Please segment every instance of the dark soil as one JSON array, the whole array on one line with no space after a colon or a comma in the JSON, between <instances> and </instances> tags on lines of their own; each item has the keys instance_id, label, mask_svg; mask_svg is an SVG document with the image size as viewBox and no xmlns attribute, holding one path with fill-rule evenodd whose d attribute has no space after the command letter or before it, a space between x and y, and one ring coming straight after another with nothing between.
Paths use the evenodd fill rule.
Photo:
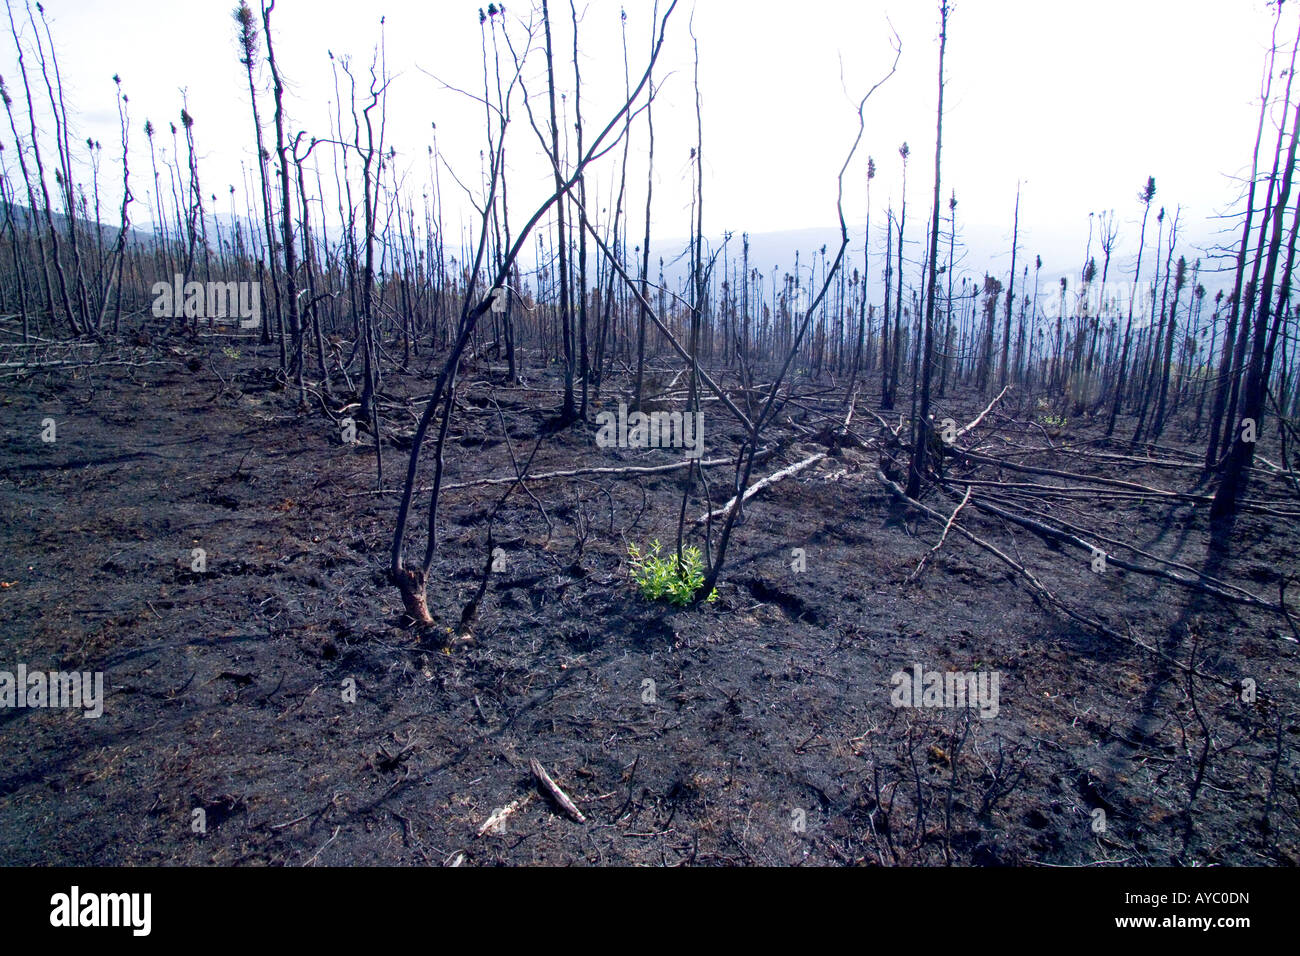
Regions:
<instances>
[{"instance_id":1,"label":"dark soil","mask_svg":"<svg viewBox=\"0 0 1300 956\"><path fill-rule=\"evenodd\" d=\"M691 611L646 602L628 581L627 544L674 541L684 473L539 481L512 494L492 525L506 568L493 574L467 639L456 631L487 559L486 517L506 488L482 485L445 492L429 592L435 632L403 627L401 599L387 576L392 529L419 397L434 390L427 361L385 381L384 494L376 494L374 439L364 427L349 446L313 397L305 409L265 371L274 351L188 344L118 352L125 364L62 369L0 380L0 611L4 641L0 667L104 672L103 717L56 709L0 710L0 859L9 864L1126 864L1292 864L1300 860L1297 636L1285 617L1113 567L1094 574L1086 556L967 508L958 521L1021 562L1061 600L1133 640L1102 636L1043 604L1007 565L954 532L913 583L907 581L943 527L896 503L875 474L890 437L870 414L879 393L864 389L852 427L866 447L821 442L843 387L809 383L769 437L782 445L754 477L824 450L829 457L753 499L734 537L718 600ZM1214 556L1204 505L1096 495L1053 506L1055 517L1233 582L1272 603L1297 567L1295 519L1245 512ZM447 482L511 475L560 407L554 379L507 387L486 368L466 369L448 444ZM1088 419L1045 430L1031 400L1009 396L962 445L992 454L1065 443L1092 453L1131 454ZM1000 673L999 714L893 707L891 674L926 669ZM593 423L559 431L544 441L531 470L679 462L680 451L599 449ZM1197 469L1136 465L1046 450L1021 462L1205 494ZM536 757L587 818L576 823L536 788L528 763ZM1284 479L1257 477L1249 497L1295 512L1297 495ZM728 454L739 434L709 405L706 458ZM1182 421L1165 432L1161 460L1202 454ZM423 555L428 494L418 496L407 555ZM987 401L970 394L939 409L963 424ZM476 833L493 811L519 801L499 832ZM725 466L706 469L716 507L731 476ZM924 502L947 516L958 502L933 489ZM1057 479L1004 472L1006 482L1063 484ZM44 418L57 420L56 442L40 441ZM191 571L193 548L206 551L206 571ZM608 385L596 411L627 394ZM1255 681L1256 699L1242 701L1241 679ZM704 510L697 483L687 520ZM977 472L949 460L948 477Z\"/></svg>"}]
</instances>

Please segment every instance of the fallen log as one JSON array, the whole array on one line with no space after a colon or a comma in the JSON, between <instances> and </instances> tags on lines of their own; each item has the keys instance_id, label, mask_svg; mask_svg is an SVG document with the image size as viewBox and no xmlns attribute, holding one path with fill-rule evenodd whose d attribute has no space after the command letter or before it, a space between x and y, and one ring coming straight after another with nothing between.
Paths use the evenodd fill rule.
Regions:
<instances>
[{"instance_id":1,"label":"fallen log","mask_svg":"<svg viewBox=\"0 0 1300 956\"><path fill-rule=\"evenodd\" d=\"M745 491L741 501L742 505L761 490L797 473L826 457L826 453L819 452L799 462L780 470L757 482ZM711 512L707 512L696 518L693 524L697 525L724 517L736 503L734 495L725 505Z\"/></svg>"},{"instance_id":2,"label":"fallen log","mask_svg":"<svg viewBox=\"0 0 1300 956\"><path fill-rule=\"evenodd\" d=\"M975 419L957 431L956 437L960 438L977 427L993 408L1010 389L1012 385L1008 384L1002 390Z\"/></svg>"},{"instance_id":3,"label":"fallen log","mask_svg":"<svg viewBox=\"0 0 1300 956\"><path fill-rule=\"evenodd\" d=\"M1202 581L1195 581L1164 570L1135 564L1110 553L1076 536L982 500L973 500L972 504L979 510L992 514L1025 528L1048 540L1070 545L1091 554L1104 553L1107 562L1131 572L1172 582L1186 588L1215 596L1223 600L1279 611L1277 606L1234 586L1228 585L1222 587ZM972 486L968 485L964 501L970 498ZM1231 587L1241 593L1233 593L1225 587Z\"/></svg>"},{"instance_id":4,"label":"fallen log","mask_svg":"<svg viewBox=\"0 0 1300 956\"><path fill-rule=\"evenodd\" d=\"M1100 541L1168 567L1188 572L1209 583L1252 596L1249 591L1209 575L1194 567L1139 548L1131 543L1106 536L1072 524L1057 515L1048 514L1025 506L1025 513L1054 523L1059 529L1085 535L1090 535ZM1012 502L993 496L985 496L995 504L1011 506Z\"/></svg>"},{"instance_id":5,"label":"fallen log","mask_svg":"<svg viewBox=\"0 0 1300 956\"><path fill-rule=\"evenodd\" d=\"M954 524L953 528L980 547L988 551L1026 580L1035 595L1073 620L1101 635L1113 640L1134 645L1160 659L1170 666L1206 679L1227 687L1235 687L1234 681L1212 674L1208 674L1172 657L1155 647L1129 635L1122 634L1104 623L1076 611L1056 596L1025 567L991 544L958 525ZM878 481L887 487L895 498L939 521L947 521L946 517L907 495L902 487L878 470L876 476Z\"/></svg>"},{"instance_id":6,"label":"fallen log","mask_svg":"<svg viewBox=\"0 0 1300 956\"><path fill-rule=\"evenodd\" d=\"M1180 493L1117 479L1073 473L1053 469L1012 463L999 459L953 448L948 453L960 460L1004 468L1017 472L1082 481L1164 496L1174 496Z\"/></svg>"},{"instance_id":7,"label":"fallen log","mask_svg":"<svg viewBox=\"0 0 1300 956\"><path fill-rule=\"evenodd\" d=\"M597 475L620 476L650 475L670 472L690 467L697 462L687 461L655 466L608 466L581 468L526 475L519 477L504 477L482 478L443 485L442 491L462 489L473 487L512 484L518 481L530 482ZM726 464L734 464L734 458L717 458L698 462L699 467L714 467ZM369 491L348 493L345 497L368 496L386 494L399 494L400 490ZM768 448L756 453L756 460L770 456L775 449ZM432 490L431 486L414 489L417 493L426 493Z\"/></svg>"},{"instance_id":8,"label":"fallen log","mask_svg":"<svg viewBox=\"0 0 1300 956\"><path fill-rule=\"evenodd\" d=\"M946 454L963 461L1009 469L1013 471L1086 482L1107 487L1114 487L1129 495L1152 496L1173 500L1207 504L1212 503L1215 496L1173 491L1112 478L1106 478L1018 464L949 447ZM1020 487L1064 494L1095 493L1093 489L1082 489L1059 486L1026 484L1015 485L998 481L982 481L970 478L970 483L991 485L1006 488ZM1244 500L1239 503L1242 510L1284 518L1300 517L1298 513L1281 511L1255 501Z\"/></svg>"}]
</instances>

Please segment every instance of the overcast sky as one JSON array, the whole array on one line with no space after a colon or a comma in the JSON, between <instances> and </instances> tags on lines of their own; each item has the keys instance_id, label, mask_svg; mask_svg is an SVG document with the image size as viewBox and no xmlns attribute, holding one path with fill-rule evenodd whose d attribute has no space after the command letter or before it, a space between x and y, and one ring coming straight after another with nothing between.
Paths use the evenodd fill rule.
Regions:
<instances>
[{"instance_id":1,"label":"overcast sky","mask_svg":"<svg viewBox=\"0 0 1300 956\"><path fill-rule=\"evenodd\" d=\"M1272 14L1263 0L1098 0L1085 4L999 0L957 0L950 15L942 190L958 194L959 227L978 248L968 267L1007 269L1016 181L1022 181L1021 262L1043 252L1045 272L1076 273L1082 261L1090 211L1117 210L1123 268L1137 249L1138 189L1154 174L1160 206L1182 205L1188 242L1211 242L1217 214L1230 210L1249 159ZM883 224L885 206L901 197L900 143L909 142L909 236L920 246L932 188L938 45L938 2L865 0L836 4L682 0L671 20L657 79L654 229L656 237L683 236L688 230L694 117L692 28L699 45L706 232L762 233L834 224L835 177L857 128L853 102L889 70L894 30L903 44L897 74L867 103L867 131L846 187L846 217L858 229L865 214L864 165L870 154L880 170L872 189L873 233ZM183 89L194 118L204 193L217 193L226 213L228 184L242 186L240 164L254 159L247 83L237 58L231 1L48 0L76 143L89 135L104 144L106 179L117 179L120 147L112 74L119 73L130 102L135 221L149 220L144 119L164 130L179 115ZM328 137L334 90L328 50L365 72L383 26L390 73L387 140L417 204L428 180L432 122L449 167L471 190L479 190L484 111L469 98L441 84L481 91L479 3L442 0L373 4L327 0L278 0L273 20L277 59L289 80L289 129ZM589 138L615 110L624 85L620 9L625 9L632 77L644 69L650 40L652 2L593 0L579 5L583 108ZM548 183L535 136L517 99L508 143L512 218L521 222ZM645 126L633 127L628 199L633 235L640 235L645 196ZM572 87L572 37L568 0L551 3L559 80ZM589 187L604 206L615 183L618 150L596 170ZM508 3L511 36L524 43L529 6ZM544 92L540 47L524 72L530 93ZM10 90L19 84L11 39L0 60ZM449 209L467 210L446 171L441 184ZM260 109L268 125L272 111L266 72L262 72ZM1278 37L1288 46L1296 33L1290 10ZM17 171L6 123L4 163ZM469 216L459 210L447 225L455 231Z\"/></svg>"}]
</instances>

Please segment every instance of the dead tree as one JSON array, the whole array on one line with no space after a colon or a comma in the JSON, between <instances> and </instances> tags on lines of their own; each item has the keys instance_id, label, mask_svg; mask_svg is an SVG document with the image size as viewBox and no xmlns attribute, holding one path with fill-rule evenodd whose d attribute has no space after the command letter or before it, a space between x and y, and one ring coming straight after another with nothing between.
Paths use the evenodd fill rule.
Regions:
<instances>
[{"instance_id":1,"label":"dead tree","mask_svg":"<svg viewBox=\"0 0 1300 956\"><path fill-rule=\"evenodd\" d=\"M559 264L559 303L564 362L564 392L560 418L563 423L570 423L578 417L574 394L576 363L568 257L568 245L565 210L567 199L563 198L556 204L556 221ZM542 1L542 11L545 40L545 50L549 114L550 152L554 160L554 187L557 194L564 194L564 175L561 168L559 142L559 122L557 116L551 25L547 0Z\"/></svg>"},{"instance_id":2,"label":"dead tree","mask_svg":"<svg viewBox=\"0 0 1300 956\"><path fill-rule=\"evenodd\" d=\"M1222 519L1236 514L1240 494L1244 489L1255 453L1256 438L1261 428L1268 388L1267 373L1272 364L1272 352L1277 338L1269 336L1269 320L1275 313L1279 322L1285 314L1291 276L1289 267L1283 279L1277 304L1272 300L1284 233L1284 220L1290 195L1300 142L1300 104L1292 119L1290 142L1278 195L1266 219L1271 228L1263 281L1255 311L1250 362L1247 366L1240 417L1211 509L1211 518ZM1287 262L1293 260L1296 238L1292 230Z\"/></svg>"},{"instance_id":3,"label":"dead tree","mask_svg":"<svg viewBox=\"0 0 1300 956\"><path fill-rule=\"evenodd\" d=\"M1176 207L1170 233L1159 311L1159 323L1149 326L1148 334L1152 340L1149 344L1149 358L1146 364L1147 371L1141 387L1139 417L1132 441L1133 445L1139 444L1144 431L1151 402L1152 394L1156 389L1158 369L1162 368L1160 343L1164 340L1167 324L1173 320L1167 309L1170 282L1173 271L1173 255L1176 247L1181 211L1181 207ZM1175 290L1181 289L1181 282Z\"/></svg>"},{"instance_id":4,"label":"dead tree","mask_svg":"<svg viewBox=\"0 0 1300 956\"><path fill-rule=\"evenodd\" d=\"M1143 215L1133 289L1129 296L1128 313L1127 322L1123 339L1123 345L1118 367L1112 407L1106 431L1108 438L1113 432L1115 423L1117 418L1126 380L1126 372L1130 349L1134 303L1138 283L1140 279L1142 254L1144 246L1145 232L1151 203L1156 193L1154 176L1149 176L1146 185L1138 195L1138 199L1143 205Z\"/></svg>"},{"instance_id":5,"label":"dead tree","mask_svg":"<svg viewBox=\"0 0 1300 956\"><path fill-rule=\"evenodd\" d=\"M939 59L934 181L932 211L928 258L929 263L924 322L924 342L920 360L921 368L920 407L914 425L913 447L906 492L908 497L915 498L919 495L922 478L925 473L927 456L931 438L930 417L930 395L933 345L933 329L937 283L937 264L940 217L941 157L944 90L944 66L949 8L947 0L941 0L940 9L941 25ZM1009 342L1010 301L1008 297L1007 337ZM1006 353L1004 349L1003 360L1003 379L1006 373Z\"/></svg>"},{"instance_id":6,"label":"dead tree","mask_svg":"<svg viewBox=\"0 0 1300 956\"><path fill-rule=\"evenodd\" d=\"M1163 350L1163 359L1156 414L1151 437L1153 442L1159 440L1166 422L1167 401L1171 374L1173 346L1177 324L1177 315L1181 292L1186 282L1186 260L1181 255L1177 264L1174 285L1174 296L1168 320Z\"/></svg>"},{"instance_id":7,"label":"dead tree","mask_svg":"<svg viewBox=\"0 0 1300 956\"><path fill-rule=\"evenodd\" d=\"M237 38L240 46L240 63L245 66L255 129L255 139L258 161L257 165L261 195L261 217L268 247L272 285L272 302L277 325L282 321L278 259L275 253L274 233L270 195L266 164L268 154L265 148L257 98L255 71L258 54L258 32L252 11L245 0L241 1L233 14L238 30ZM262 340L264 344L269 342L270 316L262 322Z\"/></svg>"},{"instance_id":8,"label":"dead tree","mask_svg":"<svg viewBox=\"0 0 1300 956\"><path fill-rule=\"evenodd\" d=\"M1010 275L1006 295L1005 309L1004 332L999 377L999 388L1006 387L1008 380L1008 365L1012 316L1014 297L1014 285L1018 238L1019 209L1021 188L1018 181L1013 222L1013 243Z\"/></svg>"},{"instance_id":9,"label":"dead tree","mask_svg":"<svg viewBox=\"0 0 1300 956\"><path fill-rule=\"evenodd\" d=\"M61 258L61 246L58 233L54 224L50 198L37 131L38 127L29 79L25 63L23 47L13 15L11 4L6 0L6 4L27 106L32 154L36 169L36 180L41 190L42 210L50 243L50 249L47 261L53 268L57 278L61 303L68 322L74 335L87 334L90 330L82 325L73 310L66 275ZM50 320L54 320L52 297L50 303ZM17 131L14 126L15 139L19 141ZM8 108L9 100L6 95L5 103ZM35 212L34 200L30 208ZM13 120L11 112L10 118L12 126Z\"/></svg>"},{"instance_id":10,"label":"dead tree","mask_svg":"<svg viewBox=\"0 0 1300 956\"><path fill-rule=\"evenodd\" d=\"M267 52L267 61L272 76L276 151L280 182L281 202L281 223L284 270L285 296L293 354L290 366L300 397L300 402L304 400L303 366L304 362L304 345L298 299L296 249L293 230L292 201L293 194L290 188L288 147L285 132L285 119L283 99L284 84L275 59L271 27L271 17L276 1L272 1L261 9Z\"/></svg>"},{"instance_id":11,"label":"dead tree","mask_svg":"<svg viewBox=\"0 0 1300 956\"><path fill-rule=\"evenodd\" d=\"M1227 387L1226 412L1210 440L1217 454L1216 440L1225 449L1230 449L1235 434L1242 373L1251 326L1252 312L1260 285L1260 269L1264 263L1269 230L1269 213L1278 184L1278 165L1282 160L1282 144L1287 127L1286 117L1291 108L1291 89L1295 76L1297 44L1291 47L1291 65L1288 69L1286 90L1282 97L1282 122L1278 126L1278 137L1273 150L1273 171L1269 175L1269 186L1264 199L1264 214L1261 219L1250 278L1244 288L1243 311L1236 333L1236 343L1231 348L1231 362L1225 383ZM1249 222L1255 194L1255 180L1258 173L1257 165L1252 165L1248 200L1252 207L1247 212L1247 224L1243 233L1242 249L1239 253L1239 263L1244 263L1240 256L1244 256L1248 246ZM1218 460L1206 453L1206 468L1217 467ZM1269 56L1269 73L1273 72L1273 58L1277 44L1275 40ZM1268 94L1260 111L1269 111ZM1229 349L1230 339L1224 338L1223 347ZM1277 35L1277 22L1273 33ZM1259 149L1256 137L1256 154Z\"/></svg>"},{"instance_id":12,"label":"dead tree","mask_svg":"<svg viewBox=\"0 0 1300 956\"><path fill-rule=\"evenodd\" d=\"M646 106L646 114L648 138L647 159L647 186L645 224L642 251L637 329L636 377L634 404L639 411L643 400L644 368L648 291L651 227L651 205L653 192L654 146L653 106L655 91L652 78Z\"/></svg>"},{"instance_id":13,"label":"dead tree","mask_svg":"<svg viewBox=\"0 0 1300 956\"><path fill-rule=\"evenodd\" d=\"M871 183L876 173L874 159L868 155L866 173L866 219L864 233L863 268L859 304L859 319L857 340L850 377L845 394L846 405L851 403L857 376L863 359L868 317L868 289L871 205L870 200ZM747 303L748 285L746 285L746 351L748 339L748 307ZM747 271L749 242L747 233L745 239L745 260Z\"/></svg>"},{"instance_id":14,"label":"dead tree","mask_svg":"<svg viewBox=\"0 0 1300 956\"><path fill-rule=\"evenodd\" d=\"M903 246L905 231L907 166L910 155L910 148L906 142L899 148L899 154L902 160L902 195L897 226L898 247L895 258L897 265L897 281L895 285L894 327L893 334L894 341L890 365L889 403L886 407L892 408L895 401L898 385L900 357L902 346L902 327L901 323L903 288Z\"/></svg>"},{"instance_id":15,"label":"dead tree","mask_svg":"<svg viewBox=\"0 0 1300 956\"><path fill-rule=\"evenodd\" d=\"M719 542L702 585L695 593L695 603L700 603L711 594L723 570L728 544L748 486L763 429L772 420L782 383L799 351L800 343L806 333L818 307L828 291L841 265L848 242L848 233L843 210L843 184L844 176L865 133L865 107L872 94L895 74L901 53L901 42L894 35L895 57L889 72L873 86L858 103L858 132L837 178L837 209L841 239L834 262L815 299L811 302L787 351L784 363L769 388L766 401L758 415L749 420L727 399L723 403L739 420L747 433L740 450L733 485L733 503L727 513L719 538ZM707 376L700 377L707 382Z\"/></svg>"},{"instance_id":16,"label":"dead tree","mask_svg":"<svg viewBox=\"0 0 1300 956\"><path fill-rule=\"evenodd\" d=\"M532 232L554 204L563 203L590 162L616 145L620 136L610 137L649 85L651 72L663 48L667 25L678 1L674 0L660 20L658 36L641 79L624 102L583 153L567 177L557 176L556 190L533 212L497 269L497 274L485 293L479 293L479 274L482 267L490 223L488 215L499 179L501 154L509 121L508 109L498 116L497 152L492 155L488 184L488 200L484 205L474 259L468 268L456 338L438 376L438 380L416 427L390 553L390 578L401 596L408 618L421 625L433 624L426 593L428 574L438 545L437 524L444 463L443 450L454 404L456 379L461 359L480 318L488 312L495 297L490 292L506 281L525 243L531 240ZM423 560L415 567L406 566L405 544L421 452L430 425L437 413L442 412L435 448L435 472L427 518L427 531ZM527 92L523 85L521 57L515 53L516 75L512 83L519 82L528 106ZM556 172L560 165L557 151L548 156ZM554 86L548 82L548 90L553 104ZM553 134L551 142L558 150L558 137ZM534 121L533 130L542 136Z\"/></svg>"}]
</instances>

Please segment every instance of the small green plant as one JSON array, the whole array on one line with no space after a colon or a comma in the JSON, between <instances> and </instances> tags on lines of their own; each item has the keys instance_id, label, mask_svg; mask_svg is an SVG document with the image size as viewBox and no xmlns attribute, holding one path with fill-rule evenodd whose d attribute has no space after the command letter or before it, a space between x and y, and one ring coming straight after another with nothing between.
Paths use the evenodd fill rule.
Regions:
<instances>
[{"instance_id":1,"label":"small green plant","mask_svg":"<svg viewBox=\"0 0 1300 956\"><path fill-rule=\"evenodd\" d=\"M699 548L694 546L683 547L680 564L675 554L664 557L660 556L661 546L655 539L644 554L636 544L629 545L629 556L632 578L645 598L652 600L665 599L676 606L684 606L690 603L695 593L704 583L704 566ZM718 598L716 587L705 600L712 602Z\"/></svg>"},{"instance_id":2,"label":"small green plant","mask_svg":"<svg viewBox=\"0 0 1300 956\"><path fill-rule=\"evenodd\" d=\"M222 348L223 355L232 360L237 360L240 356L240 351L237 349L230 346L226 346Z\"/></svg>"},{"instance_id":3,"label":"small green plant","mask_svg":"<svg viewBox=\"0 0 1300 956\"><path fill-rule=\"evenodd\" d=\"M1039 418L1041 424L1062 428L1068 426L1068 419L1064 416L1058 416L1046 415Z\"/></svg>"}]
</instances>

